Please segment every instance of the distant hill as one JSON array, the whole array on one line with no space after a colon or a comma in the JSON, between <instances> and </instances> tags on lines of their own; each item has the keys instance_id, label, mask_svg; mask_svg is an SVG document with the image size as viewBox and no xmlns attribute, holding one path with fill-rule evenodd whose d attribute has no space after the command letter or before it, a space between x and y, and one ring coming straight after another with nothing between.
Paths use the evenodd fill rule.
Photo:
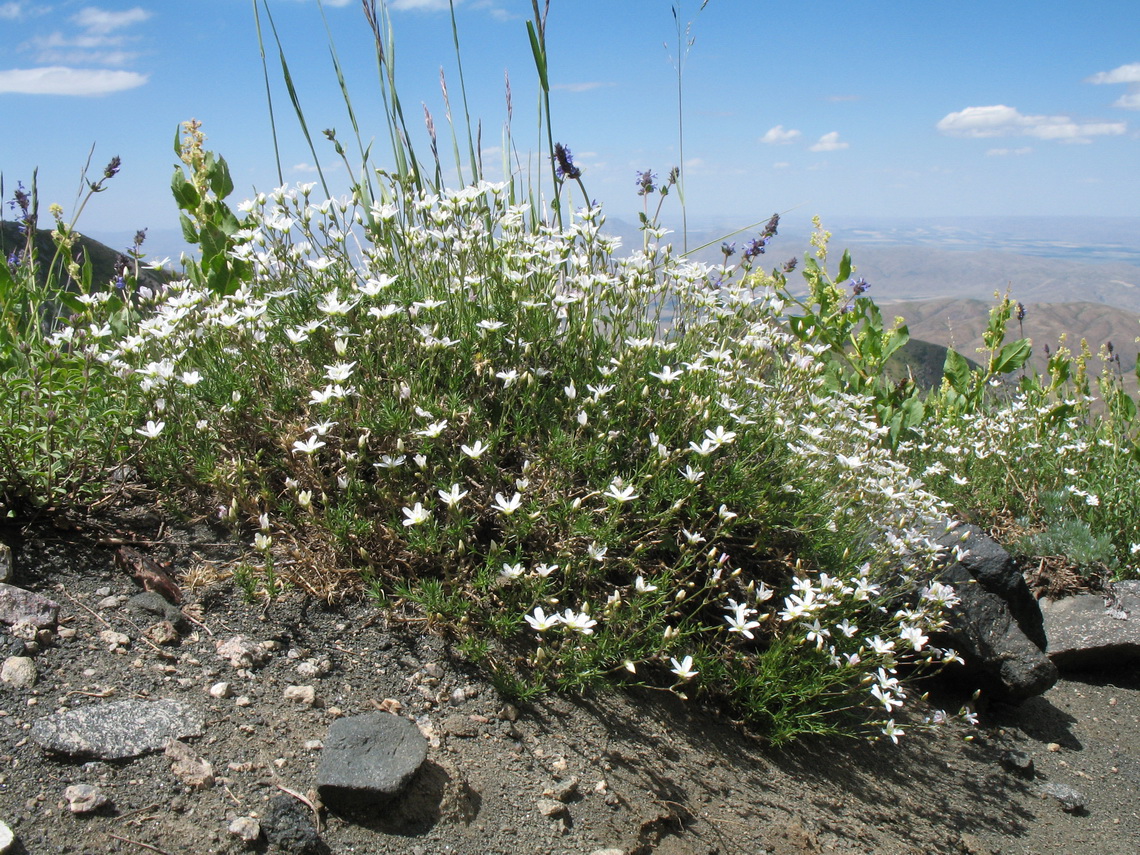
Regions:
<instances>
[{"instance_id":1,"label":"distant hill","mask_svg":"<svg viewBox=\"0 0 1140 855\"><path fill-rule=\"evenodd\" d=\"M97 241L80 234L75 245L84 251L92 263L92 287L103 288L115 278L118 261L126 254ZM0 221L0 252L5 260L15 251L22 250L26 244L26 238L19 230L18 224L12 221ZM36 231L35 242L42 278L48 274L48 268L56 254L56 248L50 230L41 228ZM170 277L157 275L153 270L140 270L139 279L141 284L154 288ZM71 290L76 290L76 284L67 277L65 285Z\"/></svg>"},{"instance_id":2,"label":"distant hill","mask_svg":"<svg viewBox=\"0 0 1140 855\"><path fill-rule=\"evenodd\" d=\"M1063 335L1067 334L1066 346L1078 353L1081 339L1086 339L1094 355L1108 342L1112 342L1115 352L1119 354L1126 386L1133 394L1138 390L1134 370L1139 349L1136 339L1140 331L1140 313L1093 302L1071 302L1067 303L1029 303L1023 324L1012 321L1008 332L1010 340L1021 337L1022 333L1033 341L1033 355L1029 365L1043 375L1046 370L1045 344L1055 350ZM905 318L912 337L946 347L953 347L966 357L976 359L994 300L943 298L939 299L883 302L879 304L884 317L901 316ZM1102 365L1097 358L1090 363L1090 372L1100 372Z\"/></svg>"}]
</instances>

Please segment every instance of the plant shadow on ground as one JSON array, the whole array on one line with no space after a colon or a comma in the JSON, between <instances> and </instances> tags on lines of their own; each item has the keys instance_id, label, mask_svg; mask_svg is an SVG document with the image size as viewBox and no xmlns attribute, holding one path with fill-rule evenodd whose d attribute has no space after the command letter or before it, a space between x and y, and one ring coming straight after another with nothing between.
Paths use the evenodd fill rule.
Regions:
<instances>
[{"instance_id":1,"label":"plant shadow on ground","mask_svg":"<svg viewBox=\"0 0 1140 855\"><path fill-rule=\"evenodd\" d=\"M999 765L1002 752L1008 748L1002 734L984 728L979 733L956 723L923 736L908 736L899 744L827 737L802 737L789 747L768 747L723 716L690 706L666 692L636 689L603 696L545 699L532 709L535 720L550 733L556 733L578 712L600 723L603 739L566 747L601 754L613 772L656 801L675 830L702 837L698 816L716 833L751 817L763 821L760 827L796 827L801 817L815 815L817 826L845 837L870 826L886 836L865 842L878 846L910 841L920 850L930 843L932 830L1022 838L1036 815L1022 805L1031 792L1029 783L1005 774ZM1021 721L1032 719L1047 702L1038 698L1018 716ZM922 721L914 714L903 724L917 733ZM788 792L799 792L798 800L789 800ZM1054 719L1063 722L1064 716L1055 710Z\"/></svg>"}]
</instances>

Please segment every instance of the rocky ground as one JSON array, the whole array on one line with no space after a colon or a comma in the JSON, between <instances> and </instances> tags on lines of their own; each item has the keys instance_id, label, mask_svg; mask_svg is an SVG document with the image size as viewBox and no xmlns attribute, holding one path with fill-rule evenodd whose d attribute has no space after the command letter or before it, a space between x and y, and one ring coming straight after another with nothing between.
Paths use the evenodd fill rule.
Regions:
<instances>
[{"instance_id":1,"label":"rocky ground","mask_svg":"<svg viewBox=\"0 0 1140 855\"><path fill-rule=\"evenodd\" d=\"M7 529L0 536L12 548L13 584L59 603L59 621L45 632L18 625L3 640L0 692L0 818L14 833L13 853L231 853L254 852L405 853L603 853L607 855L707 853L1134 853L1140 850L1140 670L1134 661L1107 672L1068 673L1049 693L1016 706L983 708L978 728L953 724L922 734L917 716L900 744L808 739L782 751L767 748L740 728L664 693L614 693L579 699L552 697L523 710L504 703L487 681L451 654L443 640L389 623L365 598L326 607L294 590L267 606L247 604L227 574L236 551L207 527L166 529L145 515L133 525L136 551L171 566L183 587L182 615L146 611L134 597L141 591L110 545L94 543L94 533ZM314 788L324 743L333 721L378 710L411 718L428 741L427 758L404 795L381 813L347 818L321 807ZM134 739L177 712L180 739L131 759L91 759L57 717L62 711L94 709L97 726L111 726L104 704L138 700ZM40 745L51 728L68 748L50 752ZM955 710L960 696L940 699Z\"/></svg>"}]
</instances>

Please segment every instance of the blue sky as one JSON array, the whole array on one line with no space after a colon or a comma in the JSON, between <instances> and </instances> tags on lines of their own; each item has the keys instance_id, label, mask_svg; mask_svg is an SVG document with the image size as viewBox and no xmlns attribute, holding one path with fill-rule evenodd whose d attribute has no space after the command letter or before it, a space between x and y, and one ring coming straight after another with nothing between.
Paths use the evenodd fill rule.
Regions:
<instances>
[{"instance_id":1,"label":"blue sky","mask_svg":"<svg viewBox=\"0 0 1140 855\"><path fill-rule=\"evenodd\" d=\"M552 0L547 23L555 139L571 146L589 192L615 216L629 217L639 209L634 175L647 167L663 175L678 162L675 7L693 42L683 54L687 196L691 223L745 224L783 210L850 224L859 218L992 215L1140 216L1140 4L1134 0L1076 3L1053 0L924 0L777 2L757 0L670 0ZM94 175L113 154L122 156L123 171L85 212L79 230L127 241L137 228L176 229L178 216L168 190L176 128L191 116L202 121L211 147L228 159L241 196L277 185L261 64L250 0L100 0L0 0L0 165L7 191L38 166L41 198L71 208L90 147ZM530 0L455 0L471 114L481 119L485 164L499 164L505 116L504 73L511 77L514 139L524 161L538 141L535 120L538 88L525 29ZM438 77L443 67L458 118L458 78L446 0L389 0L401 94L409 120L420 134L425 103L451 152ZM347 141L350 129L329 60L328 41L316 0L269 0L311 129L334 127ZM384 147L373 45L358 0L326 0L324 9L366 137L376 136L380 164ZM274 55L270 64L287 181L312 181L312 158L297 130ZM327 173L334 192L347 190L348 176L334 168ZM331 149L319 138L322 165L335 166Z\"/></svg>"}]
</instances>

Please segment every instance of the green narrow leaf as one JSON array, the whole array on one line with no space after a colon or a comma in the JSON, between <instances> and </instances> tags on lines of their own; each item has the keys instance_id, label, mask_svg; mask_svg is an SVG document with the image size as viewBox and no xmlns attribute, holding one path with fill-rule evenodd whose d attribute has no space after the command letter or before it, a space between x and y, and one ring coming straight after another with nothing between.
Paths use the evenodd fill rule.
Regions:
<instances>
[{"instance_id":1,"label":"green narrow leaf","mask_svg":"<svg viewBox=\"0 0 1140 855\"><path fill-rule=\"evenodd\" d=\"M533 55L542 88L544 93L549 93L549 84L547 74L547 65L544 53L540 44L533 22L528 20L526 24Z\"/></svg>"}]
</instances>

